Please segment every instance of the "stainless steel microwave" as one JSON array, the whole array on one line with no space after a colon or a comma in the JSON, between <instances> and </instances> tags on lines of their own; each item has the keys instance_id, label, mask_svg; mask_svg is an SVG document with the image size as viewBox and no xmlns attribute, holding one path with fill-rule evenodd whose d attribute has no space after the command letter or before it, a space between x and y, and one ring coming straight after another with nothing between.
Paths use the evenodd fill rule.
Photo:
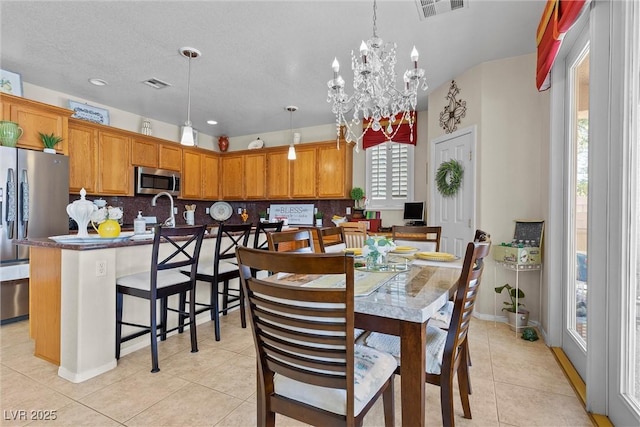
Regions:
<instances>
[{"instance_id":1,"label":"stainless steel microwave","mask_svg":"<svg viewBox=\"0 0 640 427\"><path fill-rule=\"evenodd\" d=\"M157 194L161 192L166 192L174 196L180 196L181 173L176 171L157 169L145 167L135 167L135 190L136 194Z\"/></svg>"}]
</instances>

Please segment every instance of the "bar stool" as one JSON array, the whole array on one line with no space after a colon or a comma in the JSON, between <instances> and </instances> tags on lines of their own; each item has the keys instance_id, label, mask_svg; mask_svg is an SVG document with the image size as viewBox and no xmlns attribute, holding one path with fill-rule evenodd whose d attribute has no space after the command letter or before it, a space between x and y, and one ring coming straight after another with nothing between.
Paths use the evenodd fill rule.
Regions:
<instances>
[{"instance_id":1,"label":"bar stool","mask_svg":"<svg viewBox=\"0 0 640 427\"><path fill-rule=\"evenodd\" d=\"M160 329L160 340L166 340L166 333L184 327L184 319L189 318L192 352L198 352L194 300L190 301L188 312L184 310L187 291L194 292L196 280L196 269L206 226L197 226L174 228L164 228L159 225L154 227L154 237L150 271L123 276L116 279L116 359L119 359L122 343L150 332L152 363L152 372L159 372L157 334ZM149 325L144 325L122 321L124 296L125 295L149 300ZM178 327L167 329L167 311L177 312L179 316ZM180 297L180 309L169 309L168 304L168 297L177 293ZM141 330L122 337L122 325L135 327ZM165 256L159 255L161 243L167 243L171 251ZM157 319L157 299L161 304L160 312L161 318L159 325Z\"/></svg>"}]
</instances>

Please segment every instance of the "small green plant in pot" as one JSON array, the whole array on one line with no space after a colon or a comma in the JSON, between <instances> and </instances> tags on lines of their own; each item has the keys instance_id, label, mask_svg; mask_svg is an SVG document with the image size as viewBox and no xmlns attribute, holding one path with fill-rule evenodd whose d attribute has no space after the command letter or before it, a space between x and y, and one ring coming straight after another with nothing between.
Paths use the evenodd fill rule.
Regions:
<instances>
[{"instance_id":1,"label":"small green plant in pot","mask_svg":"<svg viewBox=\"0 0 640 427\"><path fill-rule=\"evenodd\" d=\"M350 193L350 197L354 200L355 208L361 208L360 203L360 202L365 196L364 190L362 188L358 187L353 187Z\"/></svg>"},{"instance_id":2,"label":"small green plant in pot","mask_svg":"<svg viewBox=\"0 0 640 427\"><path fill-rule=\"evenodd\" d=\"M520 301L525 298L525 293L519 288L517 289L506 283L505 285L493 288L497 294L499 294L506 290L509 297L510 301L504 301L502 311L506 311L509 320L509 324L512 330L517 331L527 326L528 322L529 314L528 310L524 309L524 304Z\"/></svg>"},{"instance_id":3,"label":"small green plant in pot","mask_svg":"<svg viewBox=\"0 0 640 427\"><path fill-rule=\"evenodd\" d=\"M261 222L263 222L267 219L267 215L266 211L260 211L258 214Z\"/></svg>"},{"instance_id":4,"label":"small green plant in pot","mask_svg":"<svg viewBox=\"0 0 640 427\"><path fill-rule=\"evenodd\" d=\"M323 214L321 211L317 211L314 215L316 223L316 226L322 226L323 224Z\"/></svg>"},{"instance_id":5,"label":"small green plant in pot","mask_svg":"<svg viewBox=\"0 0 640 427\"><path fill-rule=\"evenodd\" d=\"M45 148L44 151L47 152L51 152L55 153L55 146L63 140L63 138L59 136L54 135L53 133L49 134L45 134L40 132L39 133L40 138Z\"/></svg>"}]
</instances>

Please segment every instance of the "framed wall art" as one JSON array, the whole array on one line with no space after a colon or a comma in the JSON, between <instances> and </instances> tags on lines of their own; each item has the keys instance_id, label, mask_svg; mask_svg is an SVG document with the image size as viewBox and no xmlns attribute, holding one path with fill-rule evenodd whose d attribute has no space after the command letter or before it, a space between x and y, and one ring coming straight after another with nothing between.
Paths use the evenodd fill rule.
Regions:
<instances>
[{"instance_id":1,"label":"framed wall art","mask_svg":"<svg viewBox=\"0 0 640 427\"><path fill-rule=\"evenodd\" d=\"M109 125L109 111L105 109L100 108L83 103L78 102L69 100L69 108L75 112L71 117L89 121L105 125Z\"/></svg>"},{"instance_id":2,"label":"framed wall art","mask_svg":"<svg viewBox=\"0 0 640 427\"><path fill-rule=\"evenodd\" d=\"M20 74L5 70L0 69L0 92L8 93L9 94L22 97L23 95L22 83Z\"/></svg>"}]
</instances>

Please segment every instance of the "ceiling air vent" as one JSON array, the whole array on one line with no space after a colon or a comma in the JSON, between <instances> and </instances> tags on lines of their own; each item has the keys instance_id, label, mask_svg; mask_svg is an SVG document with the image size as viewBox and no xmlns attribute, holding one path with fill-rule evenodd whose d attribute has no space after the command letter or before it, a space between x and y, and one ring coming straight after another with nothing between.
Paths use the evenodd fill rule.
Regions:
<instances>
[{"instance_id":1,"label":"ceiling air vent","mask_svg":"<svg viewBox=\"0 0 640 427\"><path fill-rule=\"evenodd\" d=\"M416 0L416 4L418 9L420 20L423 20L433 16L438 15L455 10L463 8L468 8L468 2L471 0Z\"/></svg>"},{"instance_id":2,"label":"ceiling air vent","mask_svg":"<svg viewBox=\"0 0 640 427\"><path fill-rule=\"evenodd\" d=\"M156 78L150 78L150 79L143 81L143 83L156 89L162 89L172 85L168 83L163 81Z\"/></svg>"}]
</instances>

